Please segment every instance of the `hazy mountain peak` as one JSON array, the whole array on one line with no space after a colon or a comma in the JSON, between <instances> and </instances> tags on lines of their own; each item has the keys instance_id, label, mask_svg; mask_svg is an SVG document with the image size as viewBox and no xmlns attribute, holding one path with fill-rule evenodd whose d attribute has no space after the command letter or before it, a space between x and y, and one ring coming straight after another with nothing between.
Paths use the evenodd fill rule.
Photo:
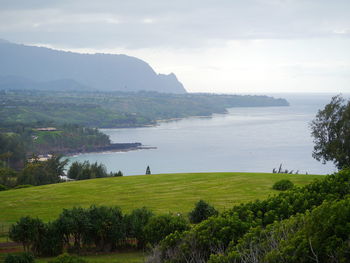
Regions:
<instances>
[{"instance_id":1,"label":"hazy mountain peak","mask_svg":"<svg viewBox=\"0 0 350 263\"><path fill-rule=\"evenodd\" d=\"M149 64L138 58L125 55L105 54L100 53L96 54L82 54L71 52L60 51L42 47L29 46L14 44L5 40L0 42L0 71L3 76L15 76L30 79L36 82L49 82L64 79L68 79L80 84L80 86L86 86L96 90L115 91L119 90L126 91L137 91L141 90L171 93L185 93L186 91L173 73L168 75L158 74L153 70ZM62 90L66 82L61 80Z\"/></svg>"},{"instance_id":2,"label":"hazy mountain peak","mask_svg":"<svg viewBox=\"0 0 350 263\"><path fill-rule=\"evenodd\" d=\"M8 41L7 40L3 39L2 39L0 37L0 43L12 43Z\"/></svg>"}]
</instances>

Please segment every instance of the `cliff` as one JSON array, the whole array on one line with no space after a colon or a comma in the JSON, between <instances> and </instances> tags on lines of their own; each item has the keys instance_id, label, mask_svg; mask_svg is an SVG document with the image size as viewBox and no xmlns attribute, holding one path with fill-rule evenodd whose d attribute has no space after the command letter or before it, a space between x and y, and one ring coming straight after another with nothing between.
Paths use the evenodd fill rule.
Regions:
<instances>
[{"instance_id":1,"label":"cliff","mask_svg":"<svg viewBox=\"0 0 350 263\"><path fill-rule=\"evenodd\" d=\"M137 58L124 55L102 54L82 54L55 50L42 47L28 46L12 43L5 41L0 41L0 79L6 79L0 82L7 85L0 85L0 89L9 89L18 88L25 89L32 86L50 90L53 86L57 91L57 84L61 86L62 90L67 89L64 85L68 85L68 89L76 87L96 90L101 91L140 91L140 90L170 93L186 93L186 90L173 73L168 75L158 74L153 70L149 64Z\"/></svg>"}]
</instances>

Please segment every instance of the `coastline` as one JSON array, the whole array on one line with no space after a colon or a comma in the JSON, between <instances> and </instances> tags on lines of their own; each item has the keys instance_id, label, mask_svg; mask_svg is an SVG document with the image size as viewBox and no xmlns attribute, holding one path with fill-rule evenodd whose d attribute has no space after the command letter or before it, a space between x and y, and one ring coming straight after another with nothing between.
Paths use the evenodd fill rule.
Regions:
<instances>
[{"instance_id":1,"label":"coastline","mask_svg":"<svg viewBox=\"0 0 350 263\"><path fill-rule=\"evenodd\" d=\"M141 150L146 150L157 149L157 147L153 146L140 146L138 147L132 147L123 149L105 150L94 150L88 151L70 152L64 153L63 156L68 157L78 156L81 155L85 154L104 153L121 152L125 152Z\"/></svg>"},{"instance_id":2,"label":"coastline","mask_svg":"<svg viewBox=\"0 0 350 263\"><path fill-rule=\"evenodd\" d=\"M54 154L59 155L68 156L66 157L84 154L95 153L119 152L125 152L138 150L149 149L155 149L158 147L149 146L145 146L138 142L134 142L136 143L111 143L110 145L104 146L100 146L92 148L86 149L87 148L73 149L66 149L56 150L47 152L43 152L36 154L39 156L45 156Z\"/></svg>"}]
</instances>

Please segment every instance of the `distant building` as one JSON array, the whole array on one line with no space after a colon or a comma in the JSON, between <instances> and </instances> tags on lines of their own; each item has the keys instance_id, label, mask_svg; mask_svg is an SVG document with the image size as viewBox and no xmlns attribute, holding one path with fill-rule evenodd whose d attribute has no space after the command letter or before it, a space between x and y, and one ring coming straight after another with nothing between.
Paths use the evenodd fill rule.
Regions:
<instances>
[{"instance_id":1,"label":"distant building","mask_svg":"<svg viewBox=\"0 0 350 263\"><path fill-rule=\"evenodd\" d=\"M53 127L47 127L43 128L37 128L33 130L40 131L57 131L57 128Z\"/></svg>"},{"instance_id":2,"label":"distant building","mask_svg":"<svg viewBox=\"0 0 350 263\"><path fill-rule=\"evenodd\" d=\"M37 161L42 162L46 161L52 158L52 155L51 154L47 154L45 155L39 155L33 158L28 159L28 163L29 162L31 163Z\"/></svg>"}]
</instances>

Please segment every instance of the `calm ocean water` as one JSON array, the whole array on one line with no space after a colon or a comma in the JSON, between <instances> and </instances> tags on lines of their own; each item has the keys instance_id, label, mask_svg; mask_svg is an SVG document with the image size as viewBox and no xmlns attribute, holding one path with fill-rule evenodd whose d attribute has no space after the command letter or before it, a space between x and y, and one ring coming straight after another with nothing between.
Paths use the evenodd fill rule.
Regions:
<instances>
[{"instance_id":1,"label":"calm ocean water","mask_svg":"<svg viewBox=\"0 0 350 263\"><path fill-rule=\"evenodd\" d=\"M327 174L337 170L331 163L324 165L312 158L313 142L310 133L309 124L315 116L318 110L330 101L332 95L305 95L285 94L279 96L285 98L291 103L291 107L231 108L228 114L223 115L215 115L209 118L189 118L177 121L165 122L155 127L123 129L107 129L101 130L109 135L113 142L140 142L145 145L157 147L157 149L110 153L95 153L78 155L70 158L70 162L88 160L92 163L96 161L105 164L109 171L116 171L120 170L126 175L144 174L148 164L152 173L207 172L271 172L273 168L277 168L282 163L284 168L304 173Z\"/></svg>"}]
</instances>

